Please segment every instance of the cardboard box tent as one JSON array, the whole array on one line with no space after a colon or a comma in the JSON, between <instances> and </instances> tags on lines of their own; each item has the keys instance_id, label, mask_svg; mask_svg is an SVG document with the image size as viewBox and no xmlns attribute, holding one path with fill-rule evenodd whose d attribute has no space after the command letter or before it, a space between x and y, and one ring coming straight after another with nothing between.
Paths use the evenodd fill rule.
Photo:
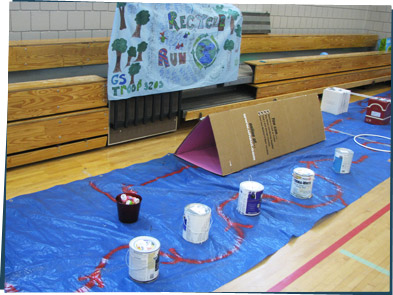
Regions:
<instances>
[{"instance_id":1,"label":"cardboard box tent","mask_svg":"<svg viewBox=\"0 0 393 295\"><path fill-rule=\"evenodd\" d=\"M175 152L176 156L218 175L227 175L316 143L325 140L325 136L319 100L317 95L307 95L264 103L212 114L205 118L196 125Z\"/></svg>"}]
</instances>

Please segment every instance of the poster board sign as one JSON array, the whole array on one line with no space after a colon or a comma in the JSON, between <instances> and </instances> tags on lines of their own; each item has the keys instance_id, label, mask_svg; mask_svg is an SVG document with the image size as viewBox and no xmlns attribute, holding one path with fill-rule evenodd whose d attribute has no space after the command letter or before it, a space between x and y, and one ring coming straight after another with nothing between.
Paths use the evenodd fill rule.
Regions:
<instances>
[{"instance_id":1,"label":"poster board sign","mask_svg":"<svg viewBox=\"0 0 393 295\"><path fill-rule=\"evenodd\" d=\"M219 84L236 80L238 76L240 57L242 14L234 5L224 4L138 3L118 3L116 9L108 51L108 100L116 100L201 87Z\"/></svg>"},{"instance_id":2,"label":"poster board sign","mask_svg":"<svg viewBox=\"0 0 393 295\"><path fill-rule=\"evenodd\" d=\"M224 176L241 170L325 140L325 134L318 96L314 94L278 100L211 114L198 123L177 149L175 155L210 172Z\"/></svg>"}]
</instances>

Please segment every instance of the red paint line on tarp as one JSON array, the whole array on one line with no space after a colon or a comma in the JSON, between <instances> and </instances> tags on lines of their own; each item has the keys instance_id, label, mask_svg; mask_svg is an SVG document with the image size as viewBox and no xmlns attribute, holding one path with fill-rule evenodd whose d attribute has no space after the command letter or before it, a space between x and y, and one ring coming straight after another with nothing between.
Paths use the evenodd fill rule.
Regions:
<instances>
[{"instance_id":1,"label":"red paint line on tarp","mask_svg":"<svg viewBox=\"0 0 393 295\"><path fill-rule=\"evenodd\" d=\"M384 207L371 216L345 235L338 240L298 269L278 283L269 289L268 292L279 292L281 291L312 268L323 260L329 256L343 245L354 237L364 229L377 220L387 212L390 210L390 203Z\"/></svg>"}]
</instances>

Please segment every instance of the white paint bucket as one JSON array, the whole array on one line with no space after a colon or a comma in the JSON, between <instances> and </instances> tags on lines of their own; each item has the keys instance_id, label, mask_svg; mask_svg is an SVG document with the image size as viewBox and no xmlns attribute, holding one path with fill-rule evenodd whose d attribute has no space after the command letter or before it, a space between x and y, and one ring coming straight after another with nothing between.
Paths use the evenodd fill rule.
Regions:
<instances>
[{"instance_id":1,"label":"white paint bucket","mask_svg":"<svg viewBox=\"0 0 393 295\"><path fill-rule=\"evenodd\" d=\"M203 204L197 203L191 203L184 208L182 236L186 241L197 244L202 243L208 239L210 227L211 227L211 208Z\"/></svg>"},{"instance_id":2,"label":"white paint bucket","mask_svg":"<svg viewBox=\"0 0 393 295\"><path fill-rule=\"evenodd\" d=\"M157 279L159 272L159 262L160 242L156 239L152 237L146 236L140 236L133 239L129 242L129 274L132 279L137 282L146 283L152 282Z\"/></svg>"},{"instance_id":3,"label":"white paint bucket","mask_svg":"<svg viewBox=\"0 0 393 295\"><path fill-rule=\"evenodd\" d=\"M244 215L250 216L254 216L260 214L260 208L264 187L263 185L257 182L253 181L244 181L240 183L239 190L239 194L237 206L237 211Z\"/></svg>"},{"instance_id":4,"label":"white paint bucket","mask_svg":"<svg viewBox=\"0 0 393 295\"><path fill-rule=\"evenodd\" d=\"M333 163L333 169L336 173L345 174L349 173L350 171L351 166L354 153L352 150L345 148L336 148L335 151Z\"/></svg>"},{"instance_id":5,"label":"white paint bucket","mask_svg":"<svg viewBox=\"0 0 393 295\"><path fill-rule=\"evenodd\" d=\"M314 171L311 170L311 169L299 167L294 169L292 175L292 180L291 189L290 191L291 195L297 198L304 199L311 198L312 194L312 190L313 182L315 175Z\"/></svg>"}]
</instances>

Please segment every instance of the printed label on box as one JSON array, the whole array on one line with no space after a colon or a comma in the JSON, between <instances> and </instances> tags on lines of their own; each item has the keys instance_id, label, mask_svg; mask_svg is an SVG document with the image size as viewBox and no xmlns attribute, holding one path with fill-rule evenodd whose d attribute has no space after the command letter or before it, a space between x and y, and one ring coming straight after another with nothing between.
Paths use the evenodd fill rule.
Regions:
<instances>
[{"instance_id":1,"label":"printed label on box","mask_svg":"<svg viewBox=\"0 0 393 295\"><path fill-rule=\"evenodd\" d=\"M259 110L258 114L261 127L264 141L265 145L266 153L268 156L270 151L274 150L275 144L277 140L278 130L277 131L276 121L274 117L271 117L271 114L269 109L266 110L260 111Z\"/></svg>"},{"instance_id":2,"label":"printed label on box","mask_svg":"<svg viewBox=\"0 0 393 295\"><path fill-rule=\"evenodd\" d=\"M381 113L379 112L372 111L371 114L371 116L380 118L381 117Z\"/></svg>"}]
</instances>

